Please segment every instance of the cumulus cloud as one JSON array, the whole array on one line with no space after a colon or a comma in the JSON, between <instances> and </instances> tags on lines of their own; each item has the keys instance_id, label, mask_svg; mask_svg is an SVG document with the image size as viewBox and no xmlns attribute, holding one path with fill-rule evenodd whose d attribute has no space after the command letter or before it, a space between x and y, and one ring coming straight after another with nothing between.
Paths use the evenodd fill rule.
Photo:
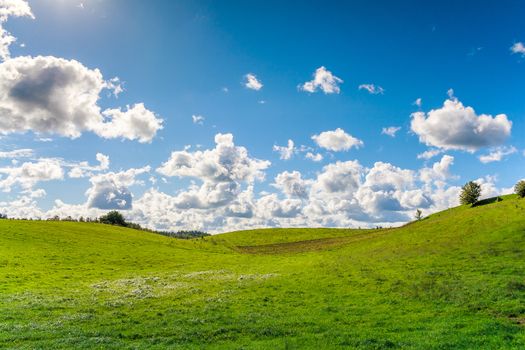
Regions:
<instances>
[{"instance_id":1,"label":"cumulus cloud","mask_svg":"<svg viewBox=\"0 0 525 350\"><path fill-rule=\"evenodd\" d=\"M521 42L517 42L513 44L510 49L513 54L519 54L523 57L525 57L525 45Z\"/></svg>"},{"instance_id":2,"label":"cumulus cloud","mask_svg":"<svg viewBox=\"0 0 525 350\"><path fill-rule=\"evenodd\" d=\"M0 189L5 192L10 192L15 185L19 185L24 190L30 190L36 183L44 181L59 180L63 179L64 173L59 161L54 159L41 159L35 162L25 162L19 166L0 168L0 174L4 174L0 179Z\"/></svg>"},{"instance_id":3,"label":"cumulus cloud","mask_svg":"<svg viewBox=\"0 0 525 350\"><path fill-rule=\"evenodd\" d=\"M379 94L383 95L385 91L381 86L377 86L373 84L362 84L357 88L360 90L366 90L368 93L376 95Z\"/></svg>"},{"instance_id":4,"label":"cumulus cloud","mask_svg":"<svg viewBox=\"0 0 525 350\"><path fill-rule=\"evenodd\" d=\"M0 201L0 213L6 215L10 218L40 218L46 215L39 207L34 197L27 195L22 195L14 200L10 201Z\"/></svg>"},{"instance_id":5,"label":"cumulus cloud","mask_svg":"<svg viewBox=\"0 0 525 350\"><path fill-rule=\"evenodd\" d=\"M91 186L85 193L88 197L87 204L87 208L95 208L105 210L115 209L124 210L132 209L132 195L128 187L139 183L136 177L150 171L150 166L140 168L133 168L116 173L112 172L95 175L90 178Z\"/></svg>"},{"instance_id":6,"label":"cumulus cloud","mask_svg":"<svg viewBox=\"0 0 525 350\"><path fill-rule=\"evenodd\" d=\"M247 178L251 176L217 175L221 172L212 171L212 175L204 175L200 186L197 182L171 196L154 188L149 189L138 199L133 198L128 186L141 183L136 176L146 173L150 168L132 169L118 173L99 174L91 178L92 186L88 191L88 203L80 205L70 205L57 200L51 210L43 212L35 205L34 198L44 194L37 190L28 191L15 203L0 203L0 212L9 211L11 217L28 215L48 217L52 215L95 217L110 209L125 209L126 218L147 227L166 230L197 229L220 232L237 229L276 226L286 227L305 226L369 227L375 225L396 225L411 219L416 208L422 209L425 214L457 205L460 188L449 184L448 180L456 178L449 172L454 158L447 155L430 167L417 170L404 169L388 163L377 162L370 168L364 167L357 161L336 162L325 166L314 178L306 178L298 171L286 171L277 175L271 185L277 193L262 192L256 197L253 184L240 181L229 181L224 178ZM502 191L495 186L495 177L481 179L484 196ZM204 169L222 157L208 157L212 161L202 168L187 169L182 173L202 176ZM237 153L227 138L218 137L217 141L230 147L230 152ZM205 160L194 152L189 157ZM27 203L26 207L22 209L19 202ZM203 152L213 152L214 148Z\"/></svg>"},{"instance_id":7,"label":"cumulus cloud","mask_svg":"<svg viewBox=\"0 0 525 350\"><path fill-rule=\"evenodd\" d=\"M258 199L257 207L259 212L259 216L267 219L280 218L295 218L301 213L302 209L302 204L301 200L288 198L280 200L276 194L268 194Z\"/></svg>"},{"instance_id":8,"label":"cumulus cloud","mask_svg":"<svg viewBox=\"0 0 525 350\"><path fill-rule=\"evenodd\" d=\"M358 189L361 183L361 179L363 174L364 168L360 165L358 161L350 161L342 162L338 161L335 163L329 164L323 167L323 172L318 175L314 186L316 191L329 193L340 192L347 192L352 193Z\"/></svg>"},{"instance_id":9,"label":"cumulus cloud","mask_svg":"<svg viewBox=\"0 0 525 350\"><path fill-rule=\"evenodd\" d=\"M4 28L5 22L11 17L28 17L34 19L34 16L28 3L24 0L0 0L0 58L5 61L10 58L10 51L9 47L17 40L11 33Z\"/></svg>"},{"instance_id":10,"label":"cumulus cloud","mask_svg":"<svg viewBox=\"0 0 525 350\"><path fill-rule=\"evenodd\" d=\"M496 162L500 161L506 156L513 154L517 152L517 149L513 146L509 146L511 147L500 147L493 149L490 153L483 155L479 156L479 160L484 164L492 162Z\"/></svg>"},{"instance_id":11,"label":"cumulus cloud","mask_svg":"<svg viewBox=\"0 0 525 350\"><path fill-rule=\"evenodd\" d=\"M131 140L137 140L142 143L151 142L158 130L162 129L162 120L157 118L153 112L146 109L143 103L139 103L132 106L127 106L125 112L119 108L115 109L107 109L101 113L107 118L104 122L95 126L93 131L103 138L123 138Z\"/></svg>"},{"instance_id":12,"label":"cumulus cloud","mask_svg":"<svg viewBox=\"0 0 525 350\"><path fill-rule=\"evenodd\" d=\"M351 135L346 133L343 129L339 128L335 130L322 132L318 135L311 136L312 138L320 148L321 147L331 151L347 151L353 147L358 148L364 145L363 141L356 138Z\"/></svg>"},{"instance_id":13,"label":"cumulus cloud","mask_svg":"<svg viewBox=\"0 0 525 350\"><path fill-rule=\"evenodd\" d=\"M254 189L263 178L270 162L253 158L244 147L235 146L232 134L216 134L214 148L190 152L189 148L172 153L169 159L156 170L163 176L189 178L191 183L172 194L164 193L156 188L147 189L140 197L135 198L129 189L133 186L144 185L151 177L149 166L117 172L100 172L109 168L110 158L100 153L96 155L99 165L91 165L85 162L75 164L89 173L91 186L86 192L87 200L84 204L72 205L56 200L52 209L42 212L35 200L45 195L45 190L34 188L37 182L63 178L62 168L74 166L54 159L42 159L34 163L25 163L18 167L0 168L0 188L5 190L14 186L20 186L21 195L13 201L0 202L0 211L12 217L49 217L53 216L98 217L106 210L124 210L127 220L152 228L165 230L198 229L213 232L272 226L290 227L309 226L362 227L396 225L411 219L416 208L422 209L425 215L457 204L460 187L449 185L456 177L450 172L455 158L446 155L430 166L419 169L405 169L386 162L376 162L371 168L361 165L358 160L336 162L325 165L316 175L306 176L297 170L278 173L265 192L254 193ZM483 194L501 192L495 185L496 178L484 178ZM300 146L301 153L308 148Z\"/></svg>"},{"instance_id":14,"label":"cumulus cloud","mask_svg":"<svg viewBox=\"0 0 525 350\"><path fill-rule=\"evenodd\" d=\"M454 162L454 157L448 155L444 155L439 162L434 163L430 169L429 167L423 168L419 171L419 177L422 182L426 184L434 184L441 188L445 185L444 181L452 177L449 170Z\"/></svg>"},{"instance_id":15,"label":"cumulus cloud","mask_svg":"<svg viewBox=\"0 0 525 350\"><path fill-rule=\"evenodd\" d=\"M232 134L219 134L215 136L216 147L212 150L198 151L192 153L187 151L178 151L172 152L170 159L157 169L158 172L166 176L192 177L215 182L220 182L224 180L245 181L252 182L257 179L264 179L264 174L263 170L269 166L271 162L259 160L249 157L247 149L240 146L235 146Z\"/></svg>"},{"instance_id":16,"label":"cumulus cloud","mask_svg":"<svg viewBox=\"0 0 525 350\"><path fill-rule=\"evenodd\" d=\"M169 160L156 170L166 176L188 177L200 180L202 185L193 185L186 191L179 193L175 200L177 206L183 208L202 208L223 206L232 201L241 191L242 183L253 184L256 180L264 180L264 170L270 166L269 161L255 159L250 157L246 148L234 144L232 134L216 134L215 139L216 147L210 150L191 152L186 151L188 150L172 152Z\"/></svg>"},{"instance_id":17,"label":"cumulus cloud","mask_svg":"<svg viewBox=\"0 0 525 350\"><path fill-rule=\"evenodd\" d=\"M192 115L192 121L194 124L203 125L205 118L203 116L199 115Z\"/></svg>"},{"instance_id":18,"label":"cumulus cloud","mask_svg":"<svg viewBox=\"0 0 525 350\"><path fill-rule=\"evenodd\" d=\"M262 89L263 85L261 81L257 79L257 78L253 73L249 73L245 75L245 84L244 84L246 88L258 91L261 89Z\"/></svg>"},{"instance_id":19,"label":"cumulus cloud","mask_svg":"<svg viewBox=\"0 0 525 350\"><path fill-rule=\"evenodd\" d=\"M386 127L382 128L382 130L381 134L383 134L391 137L395 137L397 132L402 128L400 127L396 127L392 126L390 127Z\"/></svg>"},{"instance_id":20,"label":"cumulus cloud","mask_svg":"<svg viewBox=\"0 0 525 350\"><path fill-rule=\"evenodd\" d=\"M411 170L399 168L389 163L380 162L376 162L373 168L368 171L364 185L371 188L376 191L381 191L404 190L412 187L414 180L414 172Z\"/></svg>"},{"instance_id":21,"label":"cumulus cloud","mask_svg":"<svg viewBox=\"0 0 525 350\"><path fill-rule=\"evenodd\" d=\"M309 191L309 186L311 185L312 181L302 179L302 176L300 172L296 171L290 172L286 171L277 175L274 182L273 186L281 190L287 197L307 198Z\"/></svg>"},{"instance_id":22,"label":"cumulus cloud","mask_svg":"<svg viewBox=\"0 0 525 350\"><path fill-rule=\"evenodd\" d=\"M289 139L287 145L288 146L282 146L274 145L272 149L280 154L280 159L285 160L289 160L293 156L296 151L293 140Z\"/></svg>"},{"instance_id":23,"label":"cumulus cloud","mask_svg":"<svg viewBox=\"0 0 525 350\"><path fill-rule=\"evenodd\" d=\"M419 140L427 145L436 147L447 150L462 150L473 152L484 147L497 146L503 143L510 135L512 126L512 122L508 120L506 114L499 114L494 117L486 114L477 115L472 107L466 107L456 98L452 96L445 101L443 107L427 112L429 113L417 112L412 114L411 126L411 130L419 136Z\"/></svg>"},{"instance_id":24,"label":"cumulus cloud","mask_svg":"<svg viewBox=\"0 0 525 350\"><path fill-rule=\"evenodd\" d=\"M0 121L0 133L5 134L17 132L33 131L37 133L54 134L77 139L84 131L91 131L104 138L126 138L132 140L136 139L140 142L149 142L162 127L162 120L158 118L141 103L132 106L123 111L119 108L102 111L97 103L100 97L101 91L108 88L107 83L98 69L88 69L77 61L48 56L26 57L12 58L0 64L0 107L3 117Z\"/></svg>"},{"instance_id":25,"label":"cumulus cloud","mask_svg":"<svg viewBox=\"0 0 525 350\"><path fill-rule=\"evenodd\" d=\"M313 75L313 79L299 86L300 89L307 92L313 93L319 90L323 91L326 94L330 94L334 93L338 94L340 93L340 89L339 85L344 81L334 75L323 66L322 66L317 69Z\"/></svg>"}]
</instances>

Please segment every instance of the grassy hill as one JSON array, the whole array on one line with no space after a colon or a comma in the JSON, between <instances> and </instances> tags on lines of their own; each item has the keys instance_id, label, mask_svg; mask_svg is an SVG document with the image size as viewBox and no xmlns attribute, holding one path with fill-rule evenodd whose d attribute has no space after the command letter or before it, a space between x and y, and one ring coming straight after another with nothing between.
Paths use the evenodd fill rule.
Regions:
<instances>
[{"instance_id":1,"label":"grassy hill","mask_svg":"<svg viewBox=\"0 0 525 350\"><path fill-rule=\"evenodd\" d=\"M371 230L311 229L272 229L237 232L192 240L179 240L139 231L90 223L42 222L0 220L0 348L25 349L95 348L104 349L148 348L157 349L225 348L230 349L328 349L332 348L385 349L525 349L525 201L507 195L501 202L491 202L472 208L459 206L397 229Z\"/></svg>"}]
</instances>

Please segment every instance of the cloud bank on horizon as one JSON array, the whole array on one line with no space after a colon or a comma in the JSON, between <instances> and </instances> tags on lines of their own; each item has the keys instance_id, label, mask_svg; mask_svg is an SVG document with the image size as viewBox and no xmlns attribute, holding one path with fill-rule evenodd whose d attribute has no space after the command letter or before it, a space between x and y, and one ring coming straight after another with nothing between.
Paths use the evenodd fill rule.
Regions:
<instances>
[{"instance_id":1,"label":"cloud bank on horizon","mask_svg":"<svg viewBox=\"0 0 525 350\"><path fill-rule=\"evenodd\" d=\"M198 229L215 232L266 226L302 226L369 227L379 225L396 225L411 220L417 208L427 214L457 205L461 183L474 178L481 184L484 198L510 192L512 183L497 184L500 176L520 176L511 170L491 173L485 167L510 162L523 163L523 140L512 138L517 124L523 126L513 109L483 106L476 109L458 98L451 89L442 104L428 102L429 108L423 108L422 97L408 97L400 110L413 110L398 117L374 119L375 106L385 104L386 109L395 109L398 102L384 102L396 96L396 90L370 83L356 84L368 77L348 77L340 62L325 66L315 65L288 76L272 75L269 69L248 70L215 87L221 94L206 92L205 99L220 102L196 103L204 77L198 77L190 90L170 93L182 112L174 111L137 83L124 86L120 78L105 75L102 68L89 68L97 58L83 64L79 58L53 56L45 51L40 53L19 45L16 49L19 55L12 54L17 38L4 28L13 19L39 21L39 8L24 0L0 1L0 208L0 212L11 217L98 217L108 210L122 210L128 219L147 227L165 230ZM504 54L511 56L525 56L522 42L514 42ZM476 171L457 174L454 169L462 162L475 165ZM301 123L286 121L288 113L295 113L305 115ZM123 63L119 77L135 71ZM167 65L163 74L171 78L173 66ZM361 109L373 117L354 117ZM170 84L185 85L185 79L174 79ZM240 116L237 109L255 113ZM164 76L139 81L158 80L159 86ZM85 12L90 3L75 10ZM159 108L149 108L150 102Z\"/></svg>"}]
</instances>

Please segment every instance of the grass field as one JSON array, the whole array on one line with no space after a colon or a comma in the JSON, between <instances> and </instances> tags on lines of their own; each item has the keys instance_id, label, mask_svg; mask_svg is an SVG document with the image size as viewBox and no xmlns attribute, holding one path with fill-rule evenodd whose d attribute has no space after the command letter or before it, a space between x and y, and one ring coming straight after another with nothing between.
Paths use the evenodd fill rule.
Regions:
<instances>
[{"instance_id":1,"label":"grass field","mask_svg":"<svg viewBox=\"0 0 525 350\"><path fill-rule=\"evenodd\" d=\"M327 349L344 347L362 349L525 349L525 201L506 195L502 201L479 206L454 208L397 229L370 230L318 229L272 229L235 232L194 240L178 240L140 231L91 223L0 221L0 348L25 349L97 348L102 349L191 349L195 348L228 349Z\"/></svg>"}]
</instances>

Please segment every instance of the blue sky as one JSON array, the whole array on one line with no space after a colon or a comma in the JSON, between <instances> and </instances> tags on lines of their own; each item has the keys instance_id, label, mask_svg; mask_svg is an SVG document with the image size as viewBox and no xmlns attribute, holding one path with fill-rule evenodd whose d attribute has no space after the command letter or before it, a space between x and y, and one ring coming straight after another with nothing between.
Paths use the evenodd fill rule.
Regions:
<instances>
[{"instance_id":1,"label":"blue sky","mask_svg":"<svg viewBox=\"0 0 525 350\"><path fill-rule=\"evenodd\" d=\"M97 215L110 208L124 210L129 218L148 226L166 229L196 228L217 231L256 226L359 226L404 223L419 206L427 213L457 204L458 187L470 179L482 182L486 196L507 192L524 174L524 117L523 88L525 72L525 29L521 22L524 6L518 1L447 2L387 1L334 2L230 1L111 1L19 0L9 7L1 26L18 39L9 45L0 68L0 84L5 92L0 101L4 122L0 123L2 159L0 205L10 216ZM330 80L318 86L308 85L316 72ZM87 106L80 97L88 93L100 98ZM97 152L110 158L108 166L98 166ZM143 207L150 200L162 207L154 213ZM288 140L294 141L287 156L275 149L287 145ZM217 135L230 135L233 140L221 138L222 151L215 147ZM199 167L209 162L216 174L212 176ZM426 160L417 155L433 149L436 156ZM252 74L258 82L248 88L247 75ZM76 96L58 99L53 93L65 95L64 90ZM390 135L381 132L388 127L400 128ZM236 157L225 160L218 153L223 151ZM92 78L97 81L87 88L83 82ZM20 72L14 79L5 72ZM306 158L307 153L319 158L315 161ZM137 103L144 103L143 109L134 109ZM12 152L23 149L31 154ZM102 77L94 79L96 69Z\"/></svg>"}]
</instances>

